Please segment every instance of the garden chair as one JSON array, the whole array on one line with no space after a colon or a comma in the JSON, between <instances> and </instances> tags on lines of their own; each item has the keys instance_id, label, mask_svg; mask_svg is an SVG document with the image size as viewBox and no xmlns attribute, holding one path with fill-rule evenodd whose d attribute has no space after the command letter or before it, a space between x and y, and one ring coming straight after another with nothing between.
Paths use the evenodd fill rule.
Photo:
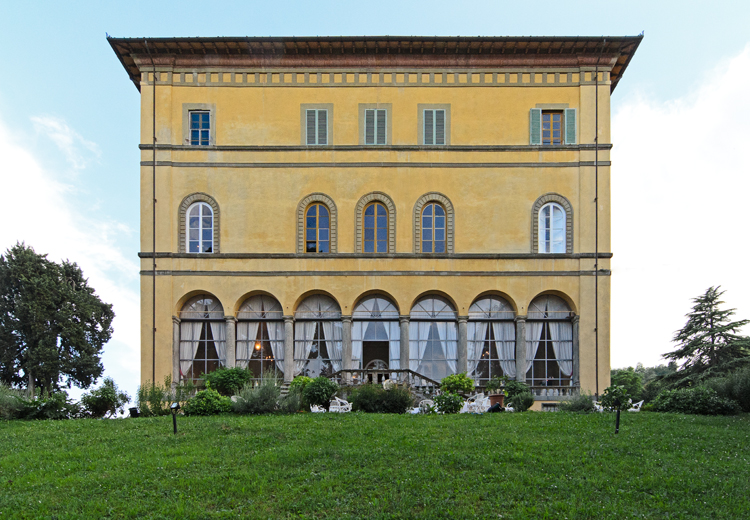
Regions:
<instances>
[{"instance_id":1,"label":"garden chair","mask_svg":"<svg viewBox=\"0 0 750 520\"><path fill-rule=\"evenodd\" d=\"M329 407L329 411L332 412L342 413L351 412L352 408L352 404L345 400L337 397L334 397L331 401Z\"/></svg>"},{"instance_id":2,"label":"garden chair","mask_svg":"<svg viewBox=\"0 0 750 520\"><path fill-rule=\"evenodd\" d=\"M458 413L472 413L471 407L479 400L484 399L484 393L478 393L467 398L464 402L462 407Z\"/></svg>"},{"instance_id":3,"label":"garden chair","mask_svg":"<svg viewBox=\"0 0 750 520\"><path fill-rule=\"evenodd\" d=\"M423 399L425 400L420 401L418 408L419 408L420 413L428 413L431 409L435 410L435 405L434 401L427 399Z\"/></svg>"},{"instance_id":4,"label":"garden chair","mask_svg":"<svg viewBox=\"0 0 750 520\"><path fill-rule=\"evenodd\" d=\"M326 410L322 407L317 405L312 405L311 404L310 409L312 413L324 413L325 411Z\"/></svg>"},{"instance_id":5,"label":"garden chair","mask_svg":"<svg viewBox=\"0 0 750 520\"><path fill-rule=\"evenodd\" d=\"M644 400L642 400L638 402L633 404L631 408L628 409L629 412L639 412L644 402Z\"/></svg>"},{"instance_id":6,"label":"garden chair","mask_svg":"<svg viewBox=\"0 0 750 520\"><path fill-rule=\"evenodd\" d=\"M594 410L597 412L604 412L604 409L600 402L594 402Z\"/></svg>"},{"instance_id":7,"label":"garden chair","mask_svg":"<svg viewBox=\"0 0 750 520\"><path fill-rule=\"evenodd\" d=\"M483 396L474 400L474 402L469 405L469 413L485 413L491 406L489 397Z\"/></svg>"}]
</instances>

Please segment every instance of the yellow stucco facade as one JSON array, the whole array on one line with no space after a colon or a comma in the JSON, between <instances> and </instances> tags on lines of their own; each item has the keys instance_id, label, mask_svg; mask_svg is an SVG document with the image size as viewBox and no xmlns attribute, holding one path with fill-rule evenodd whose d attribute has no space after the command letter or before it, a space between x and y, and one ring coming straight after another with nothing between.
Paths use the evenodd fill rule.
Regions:
<instances>
[{"instance_id":1,"label":"yellow stucco facade","mask_svg":"<svg viewBox=\"0 0 750 520\"><path fill-rule=\"evenodd\" d=\"M410 38L397 42L380 38L320 39L254 39L249 43L204 39L150 39L147 49L142 40L114 39L110 42L141 92L141 381L180 376L180 317L190 299L205 294L220 303L227 334L223 364L235 364L238 313L248 297L262 293L278 300L284 319L284 370L287 381L297 369L289 357L300 358L289 343L297 338L295 314L306 296L324 293L338 304L344 331L338 368L353 368L350 316L362 299L376 294L395 305L401 320L401 350L408 348L409 317L416 302L434 294L453 308L457 334L447 371L471 371L474 336L470 308L488 295L502 299L512 308L516 348L504 357L516 364L515 379L529 379L522 367L529 352L527 332L542 330L526 323L533 300L552 294L568 307L562 316L571 335L569 348L558 351L557 338L543 336L536 350L548 345L573 364L557 364L558 389L541 388L534 378L537 407L579 391L600 392L609 384L610 316L610 95L641 38L620 38L617 45L593 39L571 44L572 39ZM362 210L371 199L387 208L389 241L385 253L364 252ZM212 208L211 252L190 252L187 209L202 201ZM314 203L323 203L330 213L328 253L306 253L306 211ZM422 211L431 202L446 210L444 253L422 253ZM552 203L565 214L558 252L542 252L540 210ZM561 143L535 143L534 117L555 113L564 118ZM307 144L306 109L326 109L325 145ZM385 144L367 144L365 109L384 110ZM437 144L425 143L425 110L443 110L445 139ZM209 144L191 143L190 112L209 114ZM402 365L416 355L392 351ZM519 43L548 53L519 53ZM156 276L154 280L152 225L155 229Z\"/></svg>"}]
</instances>

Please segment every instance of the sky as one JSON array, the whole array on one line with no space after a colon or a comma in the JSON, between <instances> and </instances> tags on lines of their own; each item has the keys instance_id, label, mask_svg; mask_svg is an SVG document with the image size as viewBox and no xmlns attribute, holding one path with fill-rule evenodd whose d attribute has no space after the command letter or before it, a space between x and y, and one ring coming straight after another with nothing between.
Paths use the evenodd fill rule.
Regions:
<instances>
[{"instance_id":1,"label":"sky","mask_svg":"<svg viewBox=\"0 0 750 520\"><path fill-rule=\"evenodd\" d=\"M342 1L268 3L251 1L221 2L169 1L89 2L65 1L4 2L0 94L0 168L6 215L13 215L0 230L0 252L22 241L57 261L68 259L78 263L101 298L115 306L114 336L103 351L104 372L134 397L139 381L139 132L139 94L106 41L106 34L119 37L380 35L507 36L632 36L645 32L644 39L612 97L612 306L611 357L613 367L663 364L662 354L674 349L671 337L684 323L693 299L715 284L727 291L723 298L740 318L750 318L750 281L744 269L750 242L740 226L750 179L750 167L743 157L744 131L750 118L750 1L538 1L477 0L470 2L384 0L368 5Z\"/></svg>"}]
</instances>

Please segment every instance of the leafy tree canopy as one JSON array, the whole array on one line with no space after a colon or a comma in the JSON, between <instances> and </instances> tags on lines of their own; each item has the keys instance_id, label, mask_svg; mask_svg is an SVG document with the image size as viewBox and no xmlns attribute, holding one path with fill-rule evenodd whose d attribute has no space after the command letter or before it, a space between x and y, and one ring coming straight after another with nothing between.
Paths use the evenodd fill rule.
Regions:
<instances>
[{"instance_id":1,"label":"leafy tree canopy","mask_svg":"<svg viewBox=\"0 0 750 520\"><path fill-rule=\"evenodd\" d=\"M113 331L111 325L114 315L111 305L101 301L84 277L80 267L66 260L59 265L21 243L7 250L0 258L0 381L12 386L27 387L33 391L37 385L46 393L58 390L61 385L87 388L101 375L103 368L100 357L103 346L110 338Z\"/></svg>"},{"instance_id":2,"label":"leafy tree canopy","mask_svg":"<svg viewBox=\"0 0 750 520\"><path fill-rule=\"evenodd\" d=\"M724 291L719 291L719 287L710 287L704 294L694 299L693 310L687 314L688 321L682 329L676 332L673 340L677 345L677 349L664 355L664 357L680 365L677 371L663 378L673 386L685 386L709 377L721 375L750 362L750 338L739 335L738 331L750 321L746 320L730 321L735 313L735 309L719 309L724 302L719 300Z\"/></svg>"}]
</instances>

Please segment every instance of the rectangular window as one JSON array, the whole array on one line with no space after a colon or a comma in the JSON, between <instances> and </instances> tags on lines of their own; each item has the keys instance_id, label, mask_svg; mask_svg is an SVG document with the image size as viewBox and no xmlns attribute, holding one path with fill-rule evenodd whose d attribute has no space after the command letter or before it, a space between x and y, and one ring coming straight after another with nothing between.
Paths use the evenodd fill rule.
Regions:
<instances>
[{"instance_id":1,"label":"rectangular window","mask_svg":"<svg viewBox=\"0 0 750 520\"><path fill-rule=\"evenodd\" d=\"M387 130L386 126L387 120L387 111L384 109L365 109L364 142L365 145L383 145L387 144Z\"/></svg>"},{"instance_id":2,"label":"rectangular window","mask_svg":"<svg viewBox=\"0 0 750 520\"><path fill-rule=\"evenodd\" d=\"M445 114L445 110L439 109L427 109L423 111L424 133L424 145L445 145L445 123L446 119Z\"/></svg>"},{"instance_id":3,"label":"rectangular window","mask_svg":"<svg viewBox=\"0 0 750 520\"><path fill-rule=\"evenodd\" d=\"M210 112L201 110L202 111L189 111L189 117L190 145L195 146L208 146L210 138Z\"/></svg>"},{"instance_id":4,"label":"rectangular window","mask_svg":"<svg viewBox=\"0 0 750 520\"><path fill-rule=\"evenodd\" d=\"M542 111L542 145L563 145L563 115L562 111Z\"/></svg>"},{"instance_id":5,"label":"rectangular window","mask_svg":"<svg viewBox=\"0 0 750 520\"><path fill-rule=\"evenodd\" d=\"M325 109L306 109L306 145L328 145L328 111Z\"/></svg>"}]
</instances>

